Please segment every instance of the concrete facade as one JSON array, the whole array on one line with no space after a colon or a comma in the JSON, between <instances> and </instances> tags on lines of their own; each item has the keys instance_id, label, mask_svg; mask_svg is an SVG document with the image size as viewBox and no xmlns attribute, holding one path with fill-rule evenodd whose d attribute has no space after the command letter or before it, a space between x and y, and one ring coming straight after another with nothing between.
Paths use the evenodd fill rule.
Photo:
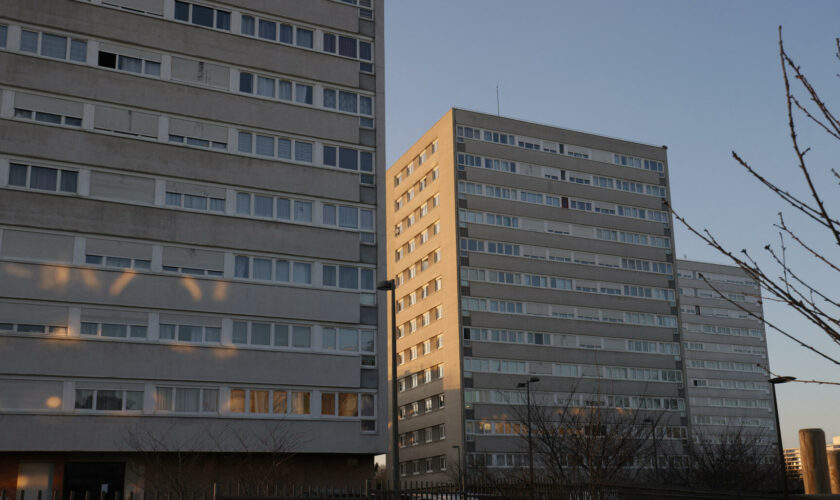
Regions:
<instances>
[{"instance_id":1,"label":"concrete facade","mask_svg":"<svg viewBox=\"0 0 840 500\"><path fill-rule=\"evenodd\" d=\"M670 215L663 204L669 197L666 149L453 108L425 134L387 171L388 275L396 279L400 422L400 473L408 479L448 480L466 467L467 472L481 468L505 471L527 464L525 440L509 423L517 423L515 401L525 394L516 385L538 375L531 392L546 405L560 407L570 398L575 406L597 406L643 410L656 417L655 431L664 448L681 445L688 437L688 409L685 403L683 351L679 328Z\"/></svg>"},{"instance_id":2,"label":"concrete facade","mask_svg":"<svg viewBox=\"0 0 840 500\"><path fill-rule=\"evenodd\" d=\"M380 0L203 1L147 0L6 1L0 17L0 348L7 354L0 371L0 488L11 491L28 484L68 493L75 475L107 470L103 485L117 476L109 491L138 491L162 486L144 476L142 454L197 453L206 465L230 456L271 464L270 456L282 454L291 479L318 484L356 484L372 475L374 455L385 452L387 428L385 309L378 306L375 283L384 277L385 248L384 182L384 2ZM197 487L237 475L207 465L196 479Z\"/></svg>"},{"instance_id":3,"label":"concrete facade","mask_svg":"<svg viewBox=\"0 0 840 500\"><path fill-rule=\"evenodd\" d=\"M677 260L679 290L681 301L681 319L685 344L689 401L692 411L692 426L696 438L715 441L722 435L733 434L739 431L759 436L760 443L777 444L774 409L771 390L765 329L760 319L763 315L760 290L757 284L738 267L693 261Z\"/></svg>"}]
</instances>

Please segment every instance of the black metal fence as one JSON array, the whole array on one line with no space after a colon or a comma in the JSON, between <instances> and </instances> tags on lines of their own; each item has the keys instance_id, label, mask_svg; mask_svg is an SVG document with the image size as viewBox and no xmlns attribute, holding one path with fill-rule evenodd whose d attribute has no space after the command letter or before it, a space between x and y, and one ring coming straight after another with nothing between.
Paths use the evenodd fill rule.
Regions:
<instances>
[{"instance_id":1,"label":"black metal fence","mask_svg":"<svg viewBox=\"0 0 840 500\"><path fill-rule=\"evenodd\" d=\"M120 492L116 491L53 491L24 490L12 491L0 490L0 500L290 500L297 499L326 500L340 498L350 500L620 500L674 499L719 500L729 499L748 500L781 499L782 494L772 493L723 492L680 488L631 485L597 486L583 485L565 485L538 483L530 487L520 481L515 483L471 484L462 485L447 483L415 482L405 482L401 484L399 499L393 489L383 483L368 483L361 487L326 487L285 484L266 485L238 484L215 484L212 488L188 490L168 489Z\"/></svg>"}]
</instances>

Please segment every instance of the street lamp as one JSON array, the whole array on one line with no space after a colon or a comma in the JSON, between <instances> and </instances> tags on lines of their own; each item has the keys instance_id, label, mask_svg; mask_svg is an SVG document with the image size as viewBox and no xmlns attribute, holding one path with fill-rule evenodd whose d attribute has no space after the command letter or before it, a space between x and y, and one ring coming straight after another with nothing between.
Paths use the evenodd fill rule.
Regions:
<instances>
[{"instance_id":1,"label":"street lamp","mask_svg":"<svg viewBox=\"0 0 840 500\"><path fill-rule=\"evenodd\" d=\"M377 290L391 292L391 380L391 398L392 402L391 406L392 436L392 479L395 498L400 499L399 466L400 466L399 457L398 422L398 403L397 399L398 395L397 384L397 349L395 295L396 284L394 280L386 280L378 283Z\"/></svg>"},{"instance_id":2,"label":"street lamp","mask_svg":"<svg viewBox=\"0 0 840 500\"><path fill-rule=\"evenodd\" d=\"M768 381L771 385L773 398L778 444L778 451L780 464L781 477L784 495L787 499L789 494L788 489L786 469L784 461L784 452L782 446L782 439L776 394L776 385L790 382L796 380L796 377L788 376L783 376L770 379Z\"/></svg>"},{"instance_id":3,"label":"street lamp","mask_svg":"<svg viewBox=\"0 0 840 500\"><path fill-rule=\"evenodd\" d=\"M540 379L536 377L531 377L528 381L519 383L517 384L517 388L526 388L527 421L528 433L529 470L529 474L531 494L533 498L534 471L533 470L533 451L532 442L531 419L530 390L530 385L533 383L539 382Z\"/></svg>"},{"instance_id":4,"label":"street lamp","mask_svg":"<svg viewBox=\"0 0 840 500\"><path fill-rule=\"evenodd\" d=\"M649 418L645 418L643 422L650 424L652 430L651 430L653 442L654 462L656 480L659 482L658 461L658 457L656 437L655 424L653 420Z\"/></svg>"}]
</instances>

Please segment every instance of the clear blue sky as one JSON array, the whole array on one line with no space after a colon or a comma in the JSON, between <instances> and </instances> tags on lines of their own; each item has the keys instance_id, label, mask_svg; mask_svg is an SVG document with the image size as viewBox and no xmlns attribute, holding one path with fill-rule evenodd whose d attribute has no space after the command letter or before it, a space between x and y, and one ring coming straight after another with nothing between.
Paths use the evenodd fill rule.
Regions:
<instances>
[{"instance_id":1,"label":"clear blue sky","mask_svg":"<svg viewBox=\"0 0 840 500\"><path fill-rule=\"evenodd\" d=\"M772 226L778 211L791 212L735 165L730 153L734 149L775 180L787 180L794 192L803 192L790 147L778 53L778 25L783 25L786 46L840 114L840 63L834 58L834 38L840 35L840 1L684 1L430 0L416 1L394 0L386 4L386 54L387 152L389 165L452 106L493 113L496 109L496 84L500 86L502 115L668 147L673 202L677 211L698 226L708 228L735 250L746 248L760 255L765 244L779 240ZM840 433L840 386L789 384L779 387L783 440L786 447L798 447L797 428L822 427L829 438ZM840 369L768 330L771 370L801 378L840 381ZM809 155L820 185L832 196L836 214L840 214L840 190L828 174L829 167L837 167L837 145L806 126L802 132L814 151ZM765 303L766 316L840 359L840 347L781 306ZM840 297L840 276L829 273L792 252L787 257L832 297ZM676 253L691 259L724 262L723 258L680 227L676 232ZM838 248L813 227L804 225L803 236L813 239L838 263Z\"/></svg>"}]
</instances>

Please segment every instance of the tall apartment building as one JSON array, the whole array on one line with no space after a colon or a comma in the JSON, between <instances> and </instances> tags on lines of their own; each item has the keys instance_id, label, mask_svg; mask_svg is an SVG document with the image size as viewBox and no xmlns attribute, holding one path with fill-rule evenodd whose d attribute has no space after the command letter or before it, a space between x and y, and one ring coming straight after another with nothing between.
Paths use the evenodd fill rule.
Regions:
<instances>
[{"instance_id":1,"label":"tall apartment building","mask_svg":"<svg viewBox=\"0 0 840 500\"><path fill-rule=\"evenodd\" d=\"M386 317L376 304L375 282L385 273L381 183L384 178L383 0L193 0L8 0L0 10L0 353L0 489L26 488L26 498L34 498L36 489L108 494L164 487L160 468L177 471L188 451L197 486L266 473L277 456L295 455L283 464L287 480L302 483L361 481L373 471L373 457L386 448L385 337L379 327Z\"/></svg>"},{"instance_id":2,"label":"tall apartment building","mask_svg":"<svg viewBox=\"0 0 840 500\"><path fill-rule=\"evenodd\" d=\"M396 280L399 389L400 472L404 477L435 480L449 478L461 459L469 471L480 466L498 470L527 464L525 441L512 407L525 392L516 385L536 375L541 381L532 384L532 396L549 406L592 406L651 411L659 415L655 430L663 447L685 441L688 425L671 235L671 218L663 203L669 197L666 149L454 108L432 127L387 172L388 275Z\"/></svg>"},{"instance_id":3,"label":"tall apartment building","mask_svg":"<svg viewBox=\"0 0 840 500\"><path fill-rule=\"evenodd\" d=\"M680 315L685 345L687 385L695 438L715 441L721 434L731 434L739 430L745 433L757 433L764 443L777 443L775 417L768 371L767 345L763 323L755 317L763 317L760 288L757 283L738 267L683 260L677 260L677 266L680 300Z\"/></svg>"}]
</instances>

